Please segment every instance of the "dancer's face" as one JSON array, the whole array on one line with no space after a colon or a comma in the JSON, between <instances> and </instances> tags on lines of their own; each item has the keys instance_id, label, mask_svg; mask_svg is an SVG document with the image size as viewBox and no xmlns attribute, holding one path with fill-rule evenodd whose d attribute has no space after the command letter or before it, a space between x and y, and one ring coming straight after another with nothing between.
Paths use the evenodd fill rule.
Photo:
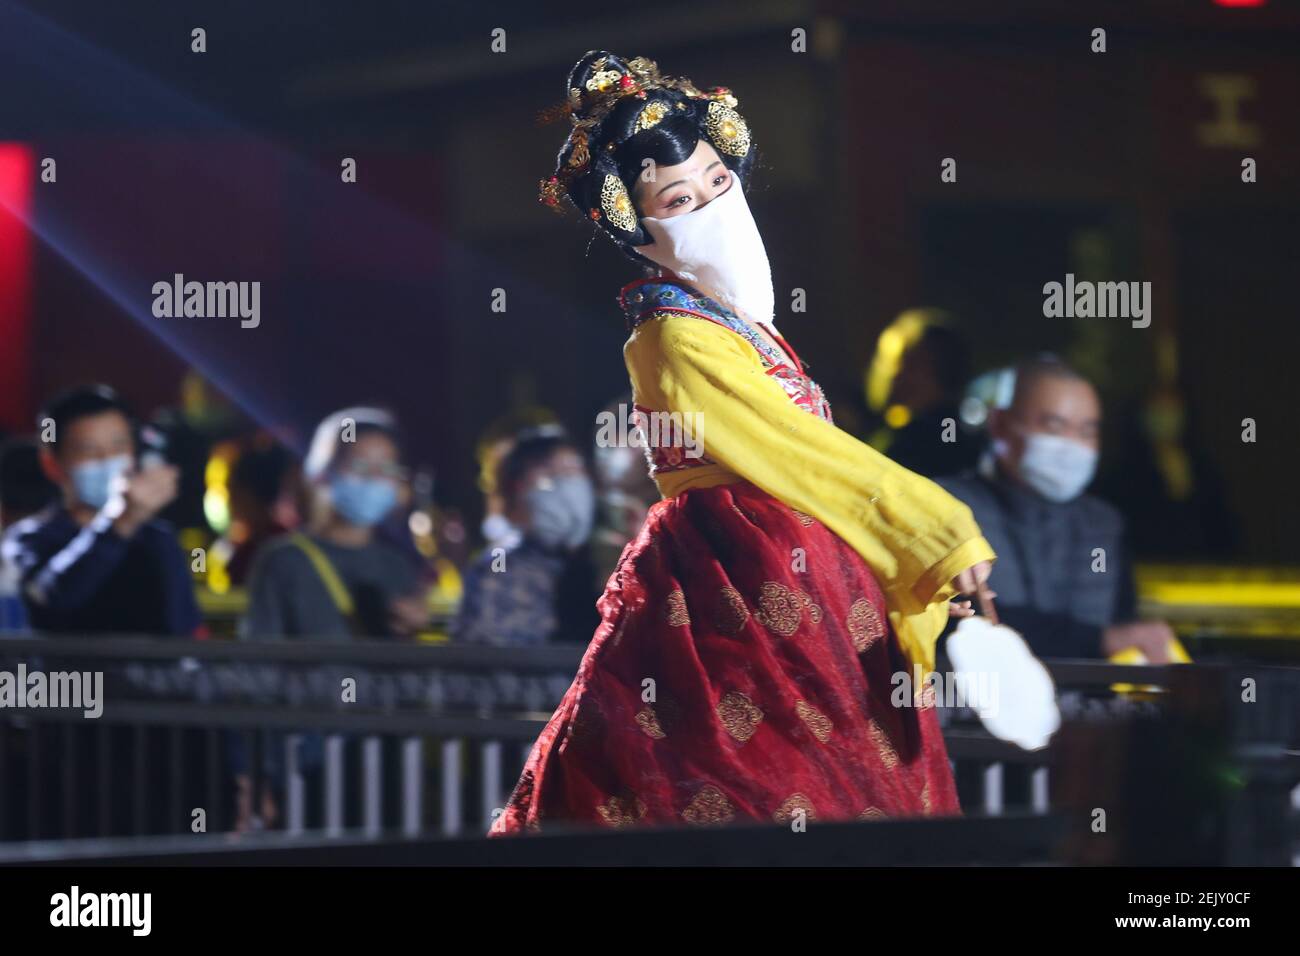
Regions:
<instances>
[{"instance_id":1,"label":"dancer's face","mask_svg":"<svg viewBox=\"0 0 1300 956\"><path fill-rule=\"evenodd\" d=\"M685 162L676 165L654 167L652 182L639 177L634 195L640 216L661 219L684 215L702 207L729 189L733 183L734 175L721 160L715 149L702 137L691 155Z\"/></svg>"}]
</instances>

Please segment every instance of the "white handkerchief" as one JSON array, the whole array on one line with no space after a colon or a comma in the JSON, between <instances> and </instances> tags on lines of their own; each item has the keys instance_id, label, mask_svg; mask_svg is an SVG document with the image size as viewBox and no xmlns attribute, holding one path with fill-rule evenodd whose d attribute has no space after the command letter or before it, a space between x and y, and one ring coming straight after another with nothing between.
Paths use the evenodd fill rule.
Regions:
<instances>
[{"instance_id":1,"label":"white handkerchief","mask_svg":"<svg viewBox=\"0 0 1300 956\"><path fill-rule=\"evenodd\" d=\"M994 625L982 616L964 618L947 641L947 653L955 672L955 678L964 704L974 709L987 730L997 738L1012 742L1027 750L1042 749L1061 724L1054 683L1045 666L1030 650L1019 633L1005 625Z\"/></svg>"}]
</instances>

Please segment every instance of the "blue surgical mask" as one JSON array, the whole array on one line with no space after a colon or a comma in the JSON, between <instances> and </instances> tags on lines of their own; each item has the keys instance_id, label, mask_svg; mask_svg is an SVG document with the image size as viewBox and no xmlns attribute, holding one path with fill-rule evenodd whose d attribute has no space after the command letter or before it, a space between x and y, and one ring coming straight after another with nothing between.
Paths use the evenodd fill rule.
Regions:
<instances>
[{"instance_id":1,"label":"blue surgical mask","mask_svg":"<svg viewBox=\"0 0 1300 956\"><path fill-rule=\"evenodd\" d=\"M336 512L351 524L363 527L371 527L380 523L397 505L397 488L393 482L386 479L368 478L347 474L334 477L330 483L331 502Z\"/></svg>"},{"instance_id":2,"label":"blue surgical mask","mask_svg":"<svg viewBox=\"0 0 1300 956\"><path fill-rule=\"evenodd\" d=\"M565 475L543 479L526 491L523 496L529 515L528 534L544 546L572 551L584 544L590 536L594 519L595 497L592 482L584 475Z\"/></svg>"},{"instance_id":3,"label":"blue surgical mask","mask_svg":"<svg viewBox=\"0 0 1300 956\"><path fill-rule=\"evenodd\" d=\"M503 514L488 514L482 521L480 530L486 543L490 547L512 547L518 542L520 533Z\"/></svg>"},{"instance_id":4,"label":"blue surgical mask","mask_svg":"<svg viewBox=\"0 0 1300 956\"><path fill-rule=\"evenodd\" d=\"M69 473L77 499L86 506L96 509L102 509L109 501L118 478L126 474L132 466L132 457L126 454L84 462L71 468Z\"/></svg>"}]
</instances>

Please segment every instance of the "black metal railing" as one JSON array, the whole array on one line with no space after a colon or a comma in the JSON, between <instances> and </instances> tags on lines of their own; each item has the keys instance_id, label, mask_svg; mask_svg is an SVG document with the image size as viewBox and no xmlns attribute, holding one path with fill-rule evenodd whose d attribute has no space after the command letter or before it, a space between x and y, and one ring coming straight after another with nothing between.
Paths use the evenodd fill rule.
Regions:
<instances>
[{"instance_id":1,"label":"black metal railing","mask_svg":"<svg viewBox=\"0 0 1300 956\"><path fill-rule=\"evenodd\" d=\"M126 637L0 638L0 673L102 674L102 714L88 719L84 708L0 707L0 843L223 832L236 826L241 785L256 798L243 822L266 822L261 796L268 793L283 836L380 841L478 837L487 828L519 772L528 749L572 679L583 648L563 645L524 649L375 642L355 643L184 641ZM962 708L940 710L966 813L986 817L1064 814L1105 800L1118 807L1144 771L1129 771L1098 798L1088 761L1115 764L1151 749L1150 729L1209 747L1187 755L1187 763L1218 761L1243 783L1232 799L1209 798L1231 838L1204 852L1255 860L1276 841L1274 861L1290 861L1300 699L1300 669L1246 665L1194 665L1130 668L1095 662L1050 661L1066 723L1049 748L1031 753L993 738Z\"/></svg>"}]
</instances>

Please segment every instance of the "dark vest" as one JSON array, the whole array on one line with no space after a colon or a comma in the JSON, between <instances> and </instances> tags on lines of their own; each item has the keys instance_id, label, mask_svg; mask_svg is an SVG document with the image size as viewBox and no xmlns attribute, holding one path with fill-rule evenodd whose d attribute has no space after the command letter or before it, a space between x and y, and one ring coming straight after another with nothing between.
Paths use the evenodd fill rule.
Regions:
<instances>
[{"instance_id":1,"label":"dark vest","mask_svg":"<svg viewBox=\"0 0 1300 956\"><path fill-rule=\"evenodd\" d=\"M1123 521L1115 508L1087 494L1066 503L1053 503L1010 481L990 478L972 472L938 481L941 486L971 507L978 525L998 556L989 581L999 608L1025 607L1049 614L1061 614L1093 627L1106 627L1132 613L1124 605L1128 599L1131 571L1123 551ZM1101 556L1096 549L1103 551L1105 571L1100 571Z\"/></svg>"}]
</instances>

